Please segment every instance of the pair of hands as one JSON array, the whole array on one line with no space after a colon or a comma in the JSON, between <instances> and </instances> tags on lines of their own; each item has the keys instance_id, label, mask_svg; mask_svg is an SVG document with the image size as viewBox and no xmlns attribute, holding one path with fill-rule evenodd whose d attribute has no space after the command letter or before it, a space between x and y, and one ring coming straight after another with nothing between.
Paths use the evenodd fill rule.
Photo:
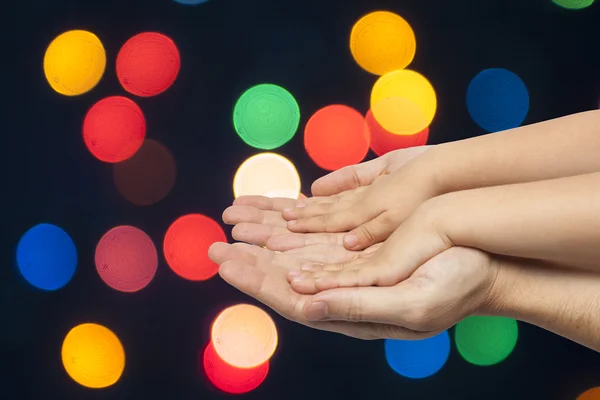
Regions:
<instances>
[{"instance_id":1,"label":"pair of hands","mask_svg":"<svg viewBox=\"0 0 600 400\"><path fill-rule=\"evenodd\" d=\"M373 161L342 169L316 181L312 188L315 197L300 201L252 196L239 198L223 214L224 221L235 226L232 232L234 239L245 243L228 244L216 242L209 251L210 258L220 265L219 275L227 282L275 310L284 317L314 328L336 332L363 339L393 338L414 340L429 337L449 328L465 317L494 307L496 299L495 283L499 272L499 263L489 255L478 250L455 247L440 234L435 225L435 210L439 210L434 178L422 161L428 146L389 153Z\"/></svg>"}]
</instances>

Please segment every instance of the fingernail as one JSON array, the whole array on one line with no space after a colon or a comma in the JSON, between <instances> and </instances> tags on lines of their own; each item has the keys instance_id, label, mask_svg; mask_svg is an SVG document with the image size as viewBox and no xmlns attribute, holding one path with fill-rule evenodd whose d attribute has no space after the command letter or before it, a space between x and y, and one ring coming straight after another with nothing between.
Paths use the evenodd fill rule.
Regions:
<instances>
[{"instance_id":1,"label":"fingernail","mask_svg":"<svg viewBox=\"0 0 600 400\"><path fill-rule=\"evenodd\" d=\"M296 224L297 221L295 220L290 220L292 221L288 221L287 225L290 226L288 225L292 225Z\"/></svg>"},{"instance_id":2,"label":"fingernail","mask_svg":"<svg viewBox=\"0 0 600 400\"><path fill-rule=\"evenodd\" d=\"M358 238L356 235L350 234L352 235L346 235L344 238L344 242L347 246L352 247L354 247L358 242Z\"/></svg>"},{"instance_id":3,"label":"fingernail","mask_svg":"<svg viewBox=\"0 0 600 400\"><path fill-rule=\"evenodd\" d=\"M298 270L293 269L295 270L291 270L288 272L288 276L291 278L294 278L300 276L302 271Z\"/></svg>"},{"instance_id":4,"label":"fingernail","mask_svg":"<svg viewBox=\"0 0 600 400\"><path fill-rule=\"evenodd\" d=\"M295 283L300 283L304 281L304 277L300 276L298 277L296 277L292 279L292 282Z\"/></svg>"},{"instance_id":5,"label":"fingernail","mask_svg":"<svg viewBox=\"0 0 600 400\"><path fill-rule=\"evenodd\" d=\"M314 302L307 309L305 314L306 318L310 321L316 321L324 319L328 316L328 308L326 303L322 302Z\"/></svg>"},{"instance_id":6,"label":"fingernail","mask_svg":"<svg viewBox=\"0 0 600 400\"><path fill-rule=\"evenodd\" d=\"M301 268L302 271L313 271L314 269L314 267L313 266L309 264L304 264L306 265L302 265Z\"/></svg>"}]
</instances>

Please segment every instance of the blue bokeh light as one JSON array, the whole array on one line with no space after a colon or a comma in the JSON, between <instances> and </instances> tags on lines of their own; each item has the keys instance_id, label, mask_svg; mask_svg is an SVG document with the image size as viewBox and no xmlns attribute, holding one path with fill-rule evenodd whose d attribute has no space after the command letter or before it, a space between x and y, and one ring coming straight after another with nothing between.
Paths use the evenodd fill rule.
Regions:
<instances>
[{"instance_id":1,"label":"blue bokeh light","mask_svg":"<svg viewBox=\"0 0 600 400\"><path fill-rule=\"evenodd\" d=\"M16 256L18 268L25 279L34 286L43 290L52 291L64 287L72 278L75 272L77 264L77 253L76 248L70 236L62 229L54 225L43 223L33 227L24 234L18 243Z\"/></svg>"},{"instance_id":2,"label":"blue bokeh light","mask_svg":"<svg viewBox=\"0 0 600 400\"><path fill-rule=\"evenodd\" d=\"M204 3L208 1L209 0L173 0L176 2L181 4L190 5L196 5Z\"/></svg>"},{"instance_id":3,"label":"blue bokeh light","mask_svg":"<svg viewBox=\"0 0 600 400\"><path fill-rule=\"evenodd\" d=\"M450 352L450 339L447 330L430 338L416 341L396 340L386 339L384 344L386 360L391 368L398 374L409 378L418 379L425 378L434 375L444 366L448 359Z\"/></svg>"},{"instance_id":4,"label":"blue bokeh light","mask_svg":"<svg viewBox=\"0 0 600 400\"><path fill-rule=\"evenodd\" d=\"M521 125L527 115L530 102L528 90L523 81L514 73L505 69L494 68L481 71L470 83L467 92L467 108L473 120L481 127L489 132L495 132L515 128Z\"/></svg>"}]
</instances>

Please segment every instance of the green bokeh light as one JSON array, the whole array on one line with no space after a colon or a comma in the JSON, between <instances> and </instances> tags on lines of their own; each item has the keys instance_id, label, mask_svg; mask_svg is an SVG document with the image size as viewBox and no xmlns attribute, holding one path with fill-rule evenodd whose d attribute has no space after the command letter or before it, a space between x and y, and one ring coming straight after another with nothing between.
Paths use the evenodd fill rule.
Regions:
<instances>
[{"instance_id":1,"label":"green bokeh light","mask_svg":"<svg viewBox=\"0 0 600 400\"><path fill-rule=\"evenodd\" d=\"M568 9L577 10L586 8L592 5L595 1L596 0L552 0L554 3L561 7Z\"/></svg>"},{"instance_id":2,"label":"green bokeh light","mask_svg":"<svg viewBox=\"0 0 600 400\"><path fill-rule=\"evenodd\" d=\"M255 148L266 150L271 150L279 147L291 140L298 130L300 118L299 106L293 96L286 90L276 85L268 84L261 84L251 88L242 94L235 106L233 116L233 120L236 131L242 140L247 144Z\"/></svg>"},{"instance_id":3,"label":"green bokeh light","mask_svg":"<svg viewBox=\"0 0 600 400\"><path fill-rule=\"evenodd\" d=\"M488 366L500 363L506 359L512 352L516 346L518 335L518 325L516 320L502 317L475 316L471 316L460 322L456 325L455 334L455 341L459 352L466 361L472 364L480 366Z\"/></svg>"}]
</instances>

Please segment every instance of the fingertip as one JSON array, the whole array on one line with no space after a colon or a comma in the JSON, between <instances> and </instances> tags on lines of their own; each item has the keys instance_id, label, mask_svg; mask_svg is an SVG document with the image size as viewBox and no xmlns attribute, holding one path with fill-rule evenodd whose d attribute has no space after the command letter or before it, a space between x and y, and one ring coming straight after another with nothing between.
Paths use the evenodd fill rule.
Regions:
<instances>
[{"instance_id":1,"label":"fingertip","mask_svg":"<svg viewBox=\"0 0 600 400\"><path fill-rule=\"evenodd\" d=\"M229 248L229 244L222 242L215 242L209 247L208 254L209 259L214 262L218 264L224 262L225 254Z\"/></svg>"}]
</instances>

